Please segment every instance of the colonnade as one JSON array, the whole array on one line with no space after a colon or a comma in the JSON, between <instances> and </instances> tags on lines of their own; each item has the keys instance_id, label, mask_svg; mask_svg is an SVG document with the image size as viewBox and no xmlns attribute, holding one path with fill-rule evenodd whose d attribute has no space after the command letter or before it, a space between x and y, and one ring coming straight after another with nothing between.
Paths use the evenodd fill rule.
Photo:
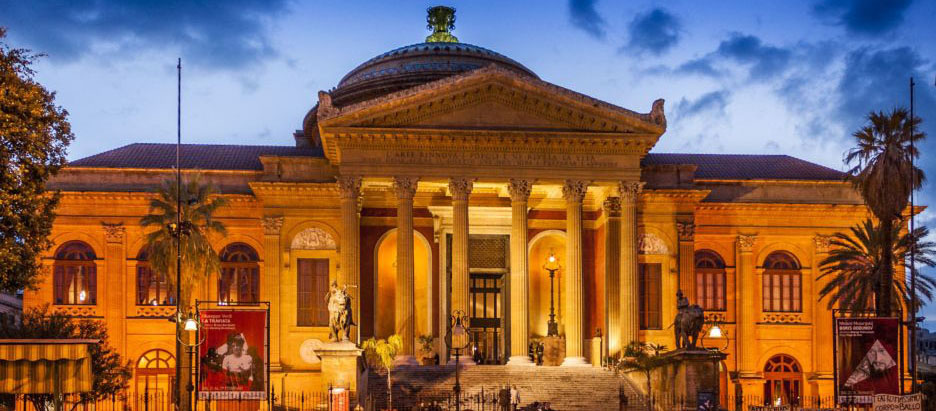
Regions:
<instances>
[{"instance_id":1,"label":"colonnade","mask_svg":"<svg viewBox=\"0 0 936 411\"><path fill-rule=\"evenodd\" d=\"M621 182L618 187L619 197L610 197L605 205L612 223L607 226L615 230L613 247L607 250L608 260L619 265L607 286L618 298L609 298L609 307L618 311L608 315L613 323L608 330L615 334L611 339L622 344L637 339L639 325L637 316L636 203L642 184L635 182ZM510 365L528 365L529 318L528 203L534 182L526 179L509 179L507 186L511 201L510 272ZM566 266L564 304L567 310L565 315L566 353L565 366L587 366L584 353L584 285L582 229L582 208L589 182L580 180L565 180L562 191L566 207ZM418 177L393 177L393 187L397 202L396 224L398 228L395 325L396 333L403 338L403 357L415 354L415 325L413 223L413 200L418 184ZM452 281L451 310L469 311L469 233L468 202L475 180L465 177L449 179L448 187L452 198ZM361 177L341 176L338 185L341 192L342 232L353 234L341 236L341 259L340 280L347 284L360 284L360 221L359 210ZM355 320L358 321L359 303L355 297Z\"/></svg>"}]
</instances>

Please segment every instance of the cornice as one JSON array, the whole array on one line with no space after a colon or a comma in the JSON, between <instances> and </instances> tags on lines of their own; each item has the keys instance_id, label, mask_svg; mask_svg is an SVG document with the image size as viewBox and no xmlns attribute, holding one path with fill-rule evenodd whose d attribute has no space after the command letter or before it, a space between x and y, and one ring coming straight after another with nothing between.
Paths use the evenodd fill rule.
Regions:
<instances>
[{"instance_id":1,"label":"cornice","mask_svg":"<svg viewBox=\"0 0 936 411\"><path fill-rule=\"evenodd\" d=\"M656 198L662 198L682 200L688 200L688 202L698 203L705 199L711 192L711 190L705 189L645 189L642 192L640 198L646 201L652 201Z\"/></svg>"},{"instance_id":2,"label":"cornice","mask_svg":"<svg viewBox=\"0 0 936 411\"><path fill-rule=\"evenodd\" d=\"M712 211L716 212L721 211L736 212L740 211L747 212L776 212L780 211L804 213L827 213L831 211L842 211L842 209L849 209L848 211L858 214L869 214L868 210L866 206L862 204L818 204L800 203L796 204L770 203L700 203L697 208L697 211Z\"/></svg>"},{"instance_id":3,"label":"cornice","mask_svg":"<svg viewBox=\"0 0 936 411\"><path fill-rule=\"evenodd\" d=\"M795 185L830 185L834 186L851 185L852 183L847 181L831 180L810 180L806 179L800 180L772 179L705 179L695 178L693 181L697 184L748 184L755 185L772 184Z\"/></svg>"},{"instance_id":4,"label":"cornice","mask_svg":"<svg viewBox=\"0 0 936 411\"><path fill-rule=\"evenodd\" d=\"M280 196L290 194L307 194L332 195L337 198L342 194L338 182L306 183L278 182L250 182L249 186L257 196Z\"/></svg>"}]
</instances>

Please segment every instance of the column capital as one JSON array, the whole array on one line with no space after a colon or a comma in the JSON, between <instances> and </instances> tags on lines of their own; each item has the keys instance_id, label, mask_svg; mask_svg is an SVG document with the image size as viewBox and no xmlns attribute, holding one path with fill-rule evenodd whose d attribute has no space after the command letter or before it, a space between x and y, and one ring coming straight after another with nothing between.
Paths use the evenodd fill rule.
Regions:
<instances>
[{"instance_id":1,"label":"column capital","mask_svg":"<svg viewBox=\"0 0 936 411\"><path fill-rule=\"evenodd\" d=\"M622 209L621 198L619 197L609 197L605 199L603 205L604 209L608 215L608 217L620 217Z\"/></svg>"},{"instance_id":2,"label":"column capital","mask_svg":"<svg viewBox=\"0 0 936 411\"><path fill-rule=\"evenodd\" d=\"M582 202L586 194L589 182L581 180L565 180L562 190L564 200L571 202Z\"/></svg>"},{"instance_id":3,"label":"column capital","mask_svg":"<svg viewBox=\"0 0 936 411\"><path fill-rule=\"evenodd\" d=\"M817 234L814 238L815 249L817 253L828 253L830 248L833 236L829 235L823 235Z\"/></svg>"},{"instance_id":4,"label":"column capital","mask_svg":"<svg viewBox=\"0 0 936 411\"><path fill-rule=\"evenodd\" d=\"M263 218L261 223L264 229L264 234L269 235L278 235L284 223L284 216L267 216Z\"/></svg>"},{"instance_id":5,"label":"column capital","mask_svg":"<svg viewBox=\"0 0 936 411\"><path fill-rule=\"evenodd\" d=\"M462 177L450 178L448 186L453 200L458 200L467 201L473 188L474 179Z\"/></svg>"},{"instance_id":6,"label":"column capital","mask_svg":"<svg viewBox=\"0 0 936 411\"><path fill-rule=\"evenodd\" d=\"M619 184L619 190L622 201L632 202L636 200L638 195L642 192L645 182L633 182L621 181Z\"/></svg>"},{"instance_id":7,"label":"column capital","mask_svg":"<svg viewBox=\"0 0 936 411\"><path fill-rule=\"evenodd\" d=\"M341 198L354 198L359 197L362 180L363 179L359 176L342 175L337 177L337 182L340 192Z\"/></svg>"},{"instance_id":8,"label":"column capital","mask_svg":"<svg viewBox=\"0 0 936 411\"><path fill-rule=\"evenodd\" d=\"M102 222L101 224L105 231L105 238L107 243L122 243L125 236L126 230L122 222L118 223L108 223Z\"/></svg>"},{"instance_id":9,"label":"column capital","mask_svg":"<svg viewBox=\"0 0 936 411\"><path fill-rule=\"evenodd\" d=\"M695 231L696 226L694 222L690 221L677 221L676 224L677 231L678 233L679 241L690 242L694 241L694 237Z\"/></svg>"},{"instance_id":10,"label":"column capital","mask_svg":"<svg viewBox=\"0 0 936 411\"><path fill-rule=\"evenodd\" d=\"M512 202L523 202L527 201L531 193L533 184L531 180L510 178L507 187Z\"/></svg>"},{"instance_id":11,"label":"column capital","mask_svg":"<svg viewBox=\"0 0 936 411\"><path fill-rule=\"evenodd\" d=\"M414 196L417 189L418 181L418 177L394 177L393 182L394 189L398 199L410 199Z\"/></svg>"},{"instance_id":12,"label":"column capital","mask_svg":"<svg viewBox=\"0 0 936 411\"><path fill-rule=\"evenodd\" d=\"M737 244L739 248L742 252L751 252L756 239L756 235L737 235Z\"/></svg>"}]
</instances>

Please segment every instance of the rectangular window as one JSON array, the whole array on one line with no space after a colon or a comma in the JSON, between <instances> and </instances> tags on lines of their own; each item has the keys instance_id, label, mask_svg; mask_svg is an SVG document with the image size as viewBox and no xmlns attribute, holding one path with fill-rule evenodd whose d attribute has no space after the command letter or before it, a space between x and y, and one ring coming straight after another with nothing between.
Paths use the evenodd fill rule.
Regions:
<instances>
[{"instance_id":1,"label":"rectangular window","mask_svg":"<svg viewBox=\"0 0 936 411\"><path fill-rule=\"evenodd\" d=\"M801 297L801 273L796 270L766 271L763 276L762 300L764 312L802 312Z\"/></svg>"},{"instance_id":2,"label":"rectangular window","mask_svg":"<svg viewBox=\"0 0 936 411\"><path fill-rule=\"evenodd\" d=\"M79 264L57 263L54 267L54 294L55 304L60 305L92 305L96 304L96 269L93 264Z\"/></svg>"},{"instance_id":3,"label":"rectangular window","mask_svg":"<svg viewBox=\"0 0 936 411\"><path fill-rule=\"evenodd\" d=\"M661 275L662 269L661 264L655 263L642 264L642 262L639 266L639 307L640 329L658 329L662 328L661 308Z\"/></svg>"},{"instance_id":4,"label":"rectangular window","mask_svg":"<svg viewBox=\"0 0 936 411\"><path fill-rule=\"evenodd\" d=\"M696 287L697 301L704 310L709 311L724 311L726 306L725 297L725 271L717 269L712 269L696 268Z\"/></svg>"},{"instance_id":5,"label":"rectangular window","mask_svg":"<svg viewBox=\"0 0 936 411\"><path fill-rule=\"evenodd\" d=\"M298 259L297 266L297 326L328 326L329 317L326 299L329 289L329 259Z\"/></svg>"},{"instance_id":6,"label":"rectangular window","mask_svg":"<svg viewBox=\"0 0 936 411\"><path fill-rule=\"evenodd\" d=\"M222 263L218 284L219 302L223 304L228 303L254 303L259 301L259 267L254 263L241 264L231 263Z\"/></svg>"}]
</instances>

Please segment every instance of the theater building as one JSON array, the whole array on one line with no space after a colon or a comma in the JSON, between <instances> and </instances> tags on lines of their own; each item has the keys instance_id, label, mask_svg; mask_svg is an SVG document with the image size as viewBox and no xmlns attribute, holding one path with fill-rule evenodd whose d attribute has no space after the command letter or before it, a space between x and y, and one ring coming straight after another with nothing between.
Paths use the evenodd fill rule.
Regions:
<instances>
[{"instance_id":1,"label":"theater building","mask_svg":"<svg viewBox=\"0 0 936 411\"><path fill-rule=\"evenodd\" d=\"M719 323L728 340L702 339L707 346L728 346L721 379L725 392L773 396L832 395L832 313L818 299L818 262L827 254L830 234L847 229L870 215L859 197L838 171L784 155L672 154L652 150L668 129L662 99L634 111L546 82L527 67L495 51L446 38L387 51L355 67L329 91L321 91L289 146L182 145L183 176L199 175L217 187L230 202L217 216L229 228L227 237L212 239L223 265L197 286L199 299L235 302L270 301L270 380L293 388L318 382L321 364L314 351L328 336L324 297L330 280L354 286L355 340L401 334L406 355L420 357L418 336L444 336L452 310L466 311L484 364L528 365L528 342L547 335L551 295L547 258L554 254L559 264L552 293L560 335L566 337L565 367L597 364L602 354L614 356L632 339L675 346L672 327L678 289L705 309L707 321ZM174 312L164 275L149 270L141 220L158 185L174 177L175 145L136 143L73 161L51 183L63 193L50 249L42 261L49 274L40 289L24 293L26 307L46 304L73 317L101 319L107 323L114 346L135 366L131 390L165 390L174 372L174 327L166 319ZM433 349L446 361L444 338L437 338Z\"/></svg>"}]
</instances>

